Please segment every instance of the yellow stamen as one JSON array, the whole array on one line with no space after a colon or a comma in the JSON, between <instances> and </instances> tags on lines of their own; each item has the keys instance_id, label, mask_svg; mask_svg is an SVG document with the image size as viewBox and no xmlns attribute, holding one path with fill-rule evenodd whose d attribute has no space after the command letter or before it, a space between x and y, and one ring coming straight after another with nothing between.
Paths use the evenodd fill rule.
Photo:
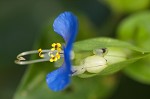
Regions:
<instances>
[{"instance_id":1,"label":"yellow stamen","mask_svg":"<svg viewBox=\"0 0 150 99\"><path fill-rule=\"evenodd\" d=\"M60 59L60 55L61 54L57 53L56 54L57 59Z\"/></svg>"},{"instance_id":2,"label":"yellow stamen","mask_svg":"<svg viewBox=\"0 0 150 99\"><path fill-rule=\"evenodd\" d=\"M58 45L56 46L61 47L61 44L59 43L56 44Z\"/></svg>"},{"instance_id":3,"label":"yellow stamen","mask_svg":"<svg viewBox=\"0 0 150 99\"><path fill-rule=\"evenodd\" d=\"M61 48L57 48L57 50L59 53L62 49Z\"/></svg>"},{"instance_id":4,"label":"yellow stamen","mask_svg":"<svg viewBox=\"0 0 150 99\"><path fill-rule=\"evenodd\" d=\"M42 51L41 47L39 50L38 48L38 52L42 52Z\"/></svg>"},{"instance_id":5,"label":"yellow stamen","mask_svg":"<svg viewBox=\"0 0 150 99\"><path fill-rule=\"evenodd\" d=\"M53 58L55 62L56 61L59 60L55 57Z\"/></svg>"},{"instance_id":6,"label":"yellow stamen","mask_svg":"<svg viewBox=\"0 0 150 99\"><path fill-rule=\"evenodd\" d=\"M54 47L50 50L52 51L56 50L60 52L61 50L60 46L61 48L61 44L59 43L54 43L50 46Z\"/></svg>"},{"instance_id":7,"label":"yellow stamen","mask_svg":"<svg viewBox=\"0 0 150 99\"><path fill-rule=\"evenodd\" d=\"M39 55L42 59L44 56L42 53L42 49L40 49L42 48L38 49Z\"/></svg>"},{"instance_id":8,"label":"yellow stamen","mask_svg":"<svg viewBox=\"0 0 150 99\"><path fill-rule=\"evenodd\" d=\"M52 62L54 61L51 57L49 61Z\"/></svg>"},{"instance_id":9,"label":"yellow stamen","mask_svg":"<svg viewBox=\"0 0 150 99\"><path fill-rule=\"evenodd\" d=\"M54 49L56 45L56 43L54 43L51 45Z\"/></svg>"},{"instance_id":10,"label":"yellow stamen","mask_svg":"<svg viewBox=\"0 0 150 99\"><path fill-rule=\"evenodd\" d=\"M56 58L58 57L56 57L53 55L51 55L51 57L49 61L52 62L59 60Z\"/></svg>"}]
</instances>

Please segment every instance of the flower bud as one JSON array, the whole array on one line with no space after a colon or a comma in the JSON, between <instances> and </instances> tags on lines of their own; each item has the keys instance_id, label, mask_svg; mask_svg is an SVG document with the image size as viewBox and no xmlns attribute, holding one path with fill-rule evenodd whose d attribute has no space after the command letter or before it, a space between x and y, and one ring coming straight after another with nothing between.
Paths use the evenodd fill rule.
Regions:
<instances>
[{"instance_id":1,"label":"flower bud","mask_svg":"<svg viewBox=\"0 0 150 99\"><path fill-rule=\"evenodd\" d=\"M97 55L92 55L94 56L90 56L86 58L85 59L82 63L81 63L86 70L87 72L92 73L98 73L104 69L107 65L107 62L105 58Z\"/></svg>"},{"instance_id":2,"label":"flower bud","mask_svg":"<svg viewBox=\"0 0 150 99\"><path fill-rule=\"evenodd\" d=\"M117 48L108 48L108 52L104 57L107 61L108 65L109 65L123 61L127 59L127 55L130 54L125 50Z\"/></svg>"}]
</instances>

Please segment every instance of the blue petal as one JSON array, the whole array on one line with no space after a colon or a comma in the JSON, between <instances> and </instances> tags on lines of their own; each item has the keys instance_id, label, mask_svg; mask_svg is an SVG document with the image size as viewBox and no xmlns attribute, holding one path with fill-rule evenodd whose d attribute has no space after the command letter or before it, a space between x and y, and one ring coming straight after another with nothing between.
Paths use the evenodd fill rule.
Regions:
<instances>
[{"instance_id":1,"label":"blue petal","mask_svg":"<svg viewBox=\"0 0 150 99\"><path fill-rule=\"evenodd\" d=\"M68 74L70 74L65 70L64 66L62 67L61 67L58 69L48 74L46 80L49 88L54 91L60 91L66 88L70 82L70 78Z\"/></svg>"},{"instance_id":2,"label":"blue petal","mask_svg":"<svg viewBox=\"0 0 150 99\"><path fill-rule=\"evenodd\" d=\"M54 91L60 91L64 89L69 85L70 81L70 76L69 76L71 73L71 67L70 56L70 52L69 50L64 48L64 63L61 67L54 71L48 74L46 80L49 88Z\"/></svg>"},{"instance_id":3,"label":"blue petal","mask_svg":"<svg viewBox=\"0 0 150 99\"><path fill-rule=\"evenodd\" d=\"M59 34L63 37L66 43L71 42L69 43L73 43L76 37L78 30L78 21L76 17L73 13L69 12L65 12L61 14L55 19L55 20L53 24L54 31Z\"/></svg>"}]
</instances>

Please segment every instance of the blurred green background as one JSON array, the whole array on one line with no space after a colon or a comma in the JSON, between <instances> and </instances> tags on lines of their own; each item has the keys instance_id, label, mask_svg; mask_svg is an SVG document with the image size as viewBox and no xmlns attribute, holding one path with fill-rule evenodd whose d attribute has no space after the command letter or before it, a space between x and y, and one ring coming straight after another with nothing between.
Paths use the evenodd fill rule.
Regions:
<instances>
[{"instance_id":1,"label":"blurred green background","mask_svg":"<svg viewBox=\"0 0 150 99\"><path fill-rule=\"evenodd\" d=\"M105 36L107 37L118 38L116 33L120 23L127 17L132 15L132 14L140 12L149 11L150 4L150 0L109 0L12 0L0 0L0 59L0 99L12 99L13 96L27 67L28 66L21 66L14 64L14 60L16 59L16 55L24 51L32 50L38 41L41 37L42 33L49 32L53 31L52 26L53 21L57 15L64 11L71 11L78 17L79 21L79 34L76 40L81 40L89 38L97 37L97 36L101 37ZM145 84L140 83L131 79L124 74L120 72L116 74L118 79L113 83L116 83L111 94L108 95L106 99L150 99L150 86ZM105 99L103 98L87 98L90 99ZM86 79L91 79L90 77ZM94 90L95 86L92 90Z\"/></svg>"}]
</instances>

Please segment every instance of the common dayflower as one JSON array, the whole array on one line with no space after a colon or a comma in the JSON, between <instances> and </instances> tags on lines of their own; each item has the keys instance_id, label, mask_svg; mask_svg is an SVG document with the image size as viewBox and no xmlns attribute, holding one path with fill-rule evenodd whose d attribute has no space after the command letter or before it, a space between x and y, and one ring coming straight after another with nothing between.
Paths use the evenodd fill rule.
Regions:
<instances>
[{"instance_id":1,"label":"common dayflower","mask_svg":"<svg viewBox=\"0 0 150 99\"><path fill-rule=\"evenodd\" d=\"M52 44L52 48L47 50L42 50L41 48L37 50L30 51L24 52L18 55L17 58L17 59L19 59L14 62L21 65L29 64L46 61L54 62L60 59L60 58L64 58L64 61L62 65L57 69L47 74L46 81L49 88L54 91L60 91L64 89L69 85L70 81L70 77L75 75L79 75L85 73L86 71L92 74L93 73L95 74L100 72L101 71L106 67L107 67L107 60L103 57L107 54L107 50L106 48L102 48L94 50L93 54L94 54L93 56L89 56L87 57L83 60L81 60L81 63L77 66L72 66L71 61L72 58L73 60L74 54L72 48L73 43L75 40L78 30L78 21L76 17L73 13L69 12L65 12L61 14L54 20L53 27L55 32L62 36L65 41L65 45L62 46L60 43L54 43ZM36 54L34 53L38 53L38 54L41 59L39 59L27 61L23 56L31 54Z\"/></svg>"},{"instance_id":2,"label":"common dayflower","mask_svg":"<svg viewBox=\"0 0 150 99\"><path fill-rule=\"evenodd\" d=\"M78 31L78 21L76 17L73 13L69 12L66 12L62 13L55 19L53 24L53 28L55 32L62 36L65 41L65 46L64 44L62 49L60 43L53 43L52 45L52 49L50 50L42 50L41 48L38 50L24 52L20 54L16 57L19 59L15 61L15 63L23 65L25 64L29 64L38 62L49 61L51 62L56 61L62 57L64 57L64 61L62 65L58 69L51 72L47 75L46 80L48 86L51 90L56 91L60 91L66 88L70 82L70 77L72 73L71 60L70 62L71 56L71 54L73 42L74 42ZM32 54L37 52L42 59L40 59L29 61L25 61L24 55Z\"/></svg>"}]
</instances>

